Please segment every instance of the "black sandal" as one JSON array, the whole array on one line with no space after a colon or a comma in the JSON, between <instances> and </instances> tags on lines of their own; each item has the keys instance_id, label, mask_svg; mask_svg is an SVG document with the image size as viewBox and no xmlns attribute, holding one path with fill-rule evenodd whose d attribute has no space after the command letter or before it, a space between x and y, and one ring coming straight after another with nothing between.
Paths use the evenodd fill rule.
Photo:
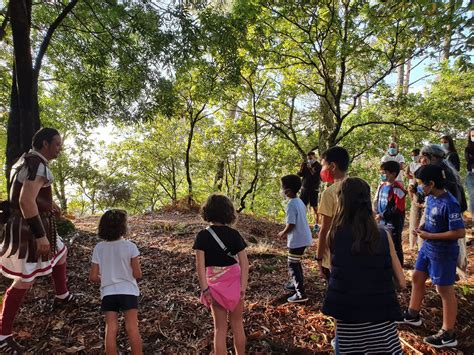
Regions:
<instances>
[{"instance_id":1,"label":"black sandal","mask_svg":"<svg viewBox=\"0 0 474 355\"><path fill-rule=\"evenodd\" d=\"M78 297L75 295L71 293L69 293L69 294L66 298L62 299L55 297L53 302L52 305L51 310L53 310L64 307L70 305L77 305Z\"/></svg>"},{"instance_id":2,"label":"black sandal","mask_svg":"<svg viewBox=\"0 0 474 355\"><path fill-rule=\"evenodd\" d=\"M24 350L24 348L13 339L13 336L10 336L0 341L0 353L15 354L22 354Z\"/></svg>"}]
</instances>

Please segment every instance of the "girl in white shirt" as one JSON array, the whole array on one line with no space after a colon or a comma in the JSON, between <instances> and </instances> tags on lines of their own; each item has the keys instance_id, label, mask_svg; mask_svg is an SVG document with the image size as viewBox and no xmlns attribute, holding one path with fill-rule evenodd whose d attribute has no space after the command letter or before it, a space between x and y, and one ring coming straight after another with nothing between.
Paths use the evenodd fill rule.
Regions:
<instances>
[{"instance_id":1,"label":"girl in white shirt","mask_svg":"<svg viewBox=\"0 0 474 355\"><path fill-rule=\"evenodd\" d=\"M107 210L99 221L98 236L105 241L96 244L93 252L90 278L91 282L100 283L101 299L101 311L104 312L106 324L105 339L105 354L117 354L116 336L119 330L118 315L120 311L124 312L126 329L133 355L142 354L142 343L138 327L138 302L139 290L136 280L142 277L139 259L139 252L137 246L132 242L121 238L127 234L127 213L123 210Z\"/></svg>"}]
</instances>

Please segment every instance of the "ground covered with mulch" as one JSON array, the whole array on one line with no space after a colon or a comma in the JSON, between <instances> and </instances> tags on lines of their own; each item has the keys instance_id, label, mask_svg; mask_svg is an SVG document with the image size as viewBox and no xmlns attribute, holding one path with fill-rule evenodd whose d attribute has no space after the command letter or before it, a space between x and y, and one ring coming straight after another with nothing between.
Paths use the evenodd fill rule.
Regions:
<instances>
[{"instance_id":1,"label":"ground covered with mulch","mask_svg":"<svg viewBox=\"0 0 474 355\"><path fill-rule=\"evenodd\" d=\"M144 353L191 354L212 352L212 320L210 312L198 302L198 286L191 247L195 234L205 226L196 213L169 210L130 218L130 239L137 244L141 252L143 279L140 283L140 327L144 345ZM245 326L248 337L248 353L259 354L311 354L332 352L330 342L334 335L334 321L320 313L326 284L319 278L314 260L315 248L310 249L304 262L307 291L310 301L305 304L288 304L285 299L289 296L282 287L287 280L285 241L275 238L282 225L244 215L239 220L237 227L249 242L250 280L246 301ZM101 353L103 345L104 322L100 313L99 287L87 281L93 246L100 240L95 236L98 218L91 217L75 221L78 231L67 240L69 247L68 278L71 291L80 296L80 305L76 308L68 308L51 312L46 309L54 296L49 277L39 279L29 294L15 324L16 338L32 353ZM442 309L440 299L432 286L428 286L422 314L425 323L419 328L400 326L400 335L404 349L407 353L474 354L474 280L473 276L474 250L469 246L470 267L467 277L455 285L460 307L457 326L460 345L457 349L436 351L423 343L422 338L440 329L442 322ZM408 281L417 255L413 252L407 252L405 270ZM410 286L398 295L402 306L407 306L411 290ZM129 351L126 335L123 329L118 341L122 351ZM1 294L8 286L8 280L3 279L0 284ZM228 337L229 352L233 345Z\"/></svg>"}]
</instances>

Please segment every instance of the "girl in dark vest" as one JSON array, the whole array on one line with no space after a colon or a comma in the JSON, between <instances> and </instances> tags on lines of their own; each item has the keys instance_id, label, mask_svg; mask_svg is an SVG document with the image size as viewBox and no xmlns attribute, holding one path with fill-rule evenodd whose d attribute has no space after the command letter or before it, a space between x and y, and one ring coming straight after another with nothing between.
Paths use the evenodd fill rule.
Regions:
<instances>
[{"instance_id":1,"label":"girl in dark vest","mask_svg":"<svg viewBox=\"0 0 474 355\"><path fill-rule=\"evenodd\" d=\"M402 352L395 321L400 320L402 316L396 295L394 281L401 289L407 285L392 241L385 230L378 228L372 212L369 184L359 178L348 178L342 182L339 192L336 211L329 234L329 243L332 256L332 269L327 292L323 306L323 313L337 320L335 354L352 353L383 353L398 354Z\"/></svg>"}]
</instances>

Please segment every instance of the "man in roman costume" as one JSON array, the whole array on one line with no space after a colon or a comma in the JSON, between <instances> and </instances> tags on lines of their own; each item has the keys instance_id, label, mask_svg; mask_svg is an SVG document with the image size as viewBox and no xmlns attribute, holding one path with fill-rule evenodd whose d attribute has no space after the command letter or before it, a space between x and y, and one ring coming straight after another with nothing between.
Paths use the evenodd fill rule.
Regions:
<instances>
[{"instance_id":1,"label":"man in roman costume","mask_svg":"<svg viewBox=\"0 0 474 355\"><path fill-rule=\"evenodd\" d=\"M5 276L13 280L12 285L7 289L3 299L2 310L0 316L0 352L22 353L23 349L13 338L13 323L28 290L32 285L35 279L40 276L51 275L56 295L53 304L53 308L59 305L74 302L74 296L68 292L66 277L66 259L67 249L63 242L56 232L55 215L59 214L59 209L54 203L52 197L52 187L53 177L48 165L50 161L58 157L62 146L61 136L57 130L50 128L43 128L35 133L32 142L32 149L21 157L11 170L11 184L9 200L10 211L8 219L3 229L3 241L0 245L0 272Z\"/></svg>"}]
</instances>

